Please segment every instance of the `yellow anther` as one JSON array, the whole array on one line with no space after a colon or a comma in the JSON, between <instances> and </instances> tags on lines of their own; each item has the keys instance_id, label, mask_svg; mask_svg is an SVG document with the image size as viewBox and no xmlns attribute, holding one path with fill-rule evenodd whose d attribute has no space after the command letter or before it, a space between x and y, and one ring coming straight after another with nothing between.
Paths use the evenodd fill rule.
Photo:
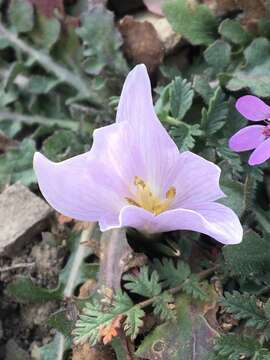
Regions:
<instances>
[{"instance_id":1,"label":"yellow anther","mask_svg":"<svg viewBox=\"0 0 270 360\"><path fill-rule=\"evenodd\" d=\"M156 215L158 215L168 209L176 194L176 190L174 186L170 187L166 193L166 198L163 200L153 194L148 184L144 180L137 176L135 176L134 180L134 184L137 190L133 197L134 198L127 197L126 199L130 205L134 205L135 206L140 207Z\"/></svg>"},{"instance_id":2,"label":"yellow anther","mask_svg":"<svg viewBox=\"0 0 270 360\"><path fill-rule=\"evenodd\" d=\"M171 186L173 187L170 187L166 193L166 199L168 200L172 200L174 199L176 194L176 190L175 187Z\"/></svg>"}]
</instances>

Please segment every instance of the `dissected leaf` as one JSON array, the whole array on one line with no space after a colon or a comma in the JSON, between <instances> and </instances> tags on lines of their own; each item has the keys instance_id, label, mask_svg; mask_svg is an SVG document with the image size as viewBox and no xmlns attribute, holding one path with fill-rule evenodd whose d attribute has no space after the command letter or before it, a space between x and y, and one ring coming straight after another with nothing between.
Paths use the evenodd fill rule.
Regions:
<instances>
[{"instance_id":1,"label":"dissected leaf","mask_svg":"<svg viewBox=\"0 0 270 360\"><path fill-rule=\"evenodd\" d=\"M243 278L254 278L255 276L263 273L269 271L270 267L270 259L268 253L270 250L270 246L269 241L261 237L253 231L248 231L244 236L241 244L233 245L228 245L223 248L223 252L227 266L232 272L234 274Z\"/></svg>"},{"instance_id":2,"label":"dissected leaf","mask_svg":"<svg viewBox=\"0 0 270 360\"><path fill-rule=\"evenodd\" d=\"M172 136L180 151L191 150L195 145L196 140L195 137L199 137L202 133L198 124L192 125L187 124L185 123L181 123L176 127L172 127L170 131L170 133Z\"/></svg>"},{"instance_id":3,"label":"dissected leaf","mask_svg":"<svg viewBox=\"0 0 270 360\"><path fill-rule=\"evenodd\" d=\"M124 323L124 328L126 335L131 337L133 341L137 336L141 327L143 326L143 321L142 319L145 315L144 311L140 308L136 306L135 306L129 311L128 311L126 315L126 319Z\"/></svg>"},{"instance_id":4,"label":"dissected leaf","mask_svg":"<svg viewBox=\"0 0 270 360\"><path fill-rule=\"evenodd\" d=\"M214 134L224 126L227 116L229 109L226 101L225 96L222 91L221 88L217 88L213 96L210 100L208 109L204 108L203 107L202 114L201 126L208 136L210 136Z\"/></svg>"},{"instance_id":5,"label":"dissected leaf","mask_svg":"<svg viewBox=\"0 0 270 360\"><path fill-rule=\"evenodd\" d=\"M171 112L173 117L179 119L179 120L183 119L186 113L190 108L192 104L194 93L193 89L192 88L191 83L187 82L187 80L176 77L176 79L172 82L171 87L171 94L170 98L171 108Z\"/></svg>"},{"instance_id":6,"label":"dissected leaf","mask_svg":"<svg viewBox=\"0 0 270 360\"><path fill-rule=\"evenodd\" d=\"M149 268L145 266L140 269L140 273L136 276L128 274L127 274L123 276L123 280L126 281L124 287L132 292L149 298L160 294L161 292L161 286L160 286L158 273L154 270L150 275L149 272Z\"/></svg>"},{"instance_id":7,"label":"dissected leaf","mask_svg":"<svg viewBox=\"0 0 270 360\"><path fill-rule=\"evenodd\" d=\"M166 288L172 288L177 286L181 284L190 276L191 272L188 264L182 261L177 261L175 265L172 259L163 258L162 261L155 259L154 264L153 262L153 267L157 272L162 283L162 286Z\"/></svg>"}]
</instances>

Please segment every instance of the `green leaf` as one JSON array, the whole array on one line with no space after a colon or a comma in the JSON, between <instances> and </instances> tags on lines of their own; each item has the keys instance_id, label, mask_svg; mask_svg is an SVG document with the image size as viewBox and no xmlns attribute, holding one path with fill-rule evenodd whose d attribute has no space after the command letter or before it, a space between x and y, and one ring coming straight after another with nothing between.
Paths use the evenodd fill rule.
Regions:
<instances>
[{"instance_id":1,"label":"green leaf","mask_svg":"<svg viewBox=\"0 0 270 360\"><path fill-rule=\"evenodd\" d=\"M34 346L32 353L35 359L46 360L50 360L63 359L64 352L69 349L71 345L69 341L65 339L60 333L56 334L53 340L47 344L40 347Z\"/></svg>"},{"instance_id":2,"label":"green leaf","mask_svg":"<svg viewBox=\"0 0 270 360\"><path fill-rule=\"evenodd\" d=\"M264 359L261 357L270 354L267 350L263 348L263 347L258 340L250 336L238 336L235 334L228 334L226 335L221 335L217 340L215 344L214 348L217 354L217 355L226 356L227 359L237 360L241 357L253 358L253 356L257 356L253 359Z\"/></svg>"},{"instance_id":3,"label":"green leaf","mask_svg":"<svg viewBox=\"0 0 270 360\"><path fill-rule=\"evenodd\" d=\"M226 19L220 24L219 29L219 33L226 39L234 44L244 45L248 43L251 39L251 37L249 33L247 33L238 21L229 19Z\"/></svg>"},{"instance_id":4,"label":"green leaf","mask_svg":"<svg viewBox=\"0 0 270 360\"><path fill-rule=\"evenodd\" d=\"M46 156L52 160L57 161L62 161L66 159L84 152L84 146L80 137L74 132L67 130L62 129L56 131L49 137L43 142L42 151Z\"/></svg>"},{"instance_id":5,"label":"green leaf","mask_svg":"<svg viewBox=\"0 0 270 360\"><path fill-rule=\"evenodd\" d=\"M114 297L112 305L105 310L100 298L94 298L90 301L85 303L85 307L79 319L76 324L76 327L73 333L75 336L75 343L82 343L88 341L93 347L100 339L99 328L109 325L114 318L119 315L128 316L128 312L131 311L127 325L132 327L132 329L137 331L137 326L139 326L141 320L136 318L136 314L140 317L142 312L133 310L133 303L126 293L119 290ZM131 336L135 336L132 332L132 335L129 326L126 331L129 331Z\"/></svg>"},{"instance_id":6,"label":"green leaf","mask_svg":"<svg viewBox=\"0 0 270 360\"><path fill-rule=\"evenodd\" d=\"M53 79L55 78L45 76L37 75L33 75L29 80L28 84L27 85L26 90L34 94L47 94L54 89L57 85L61 83L58 79Z\"/></svg>"},{"instance_id":7,"label":"green leaf","mask_svg":"<svg viewBox=\"0 0 270 360\"><path fill-rule=\"evenodd\" d=\"M216 335L216 333L210 326L204 316L203 309L207 304L192 300L190 297L185 294L180 294L176 300L176 321L169 321L161 325L156 326L153 331L144 338L141 344L136 351L136 355L140 358L151 360L155 359L158 355L158 360L209 360L209 352L211 351L213 344L213 340ZM209 290L209 301L213 301Z\"/></svg>"},{"instance_id":8,"label":"green leaf","mask_svg":"<svg viewBox=\"0 0 270 360\"><path fill-rule=\"evenodd\" d=\"M153 263L153 267L157 272L164 288L172 288L182 284L190 275L191 274L190 269L188 264L182 261L177 261L175 264L172 259L163 258L162 260L155 259Z\"/></svg>"},{"instance_id":9,"label":"green leaf","mask_svg":"<svg viewBox=\"0 0 270 360\"><path fill-rule=\"evenodd\" d=\"M258 307L257 303L257 299L254 295L250 295L246 293L242 294L236 291L231 292L233 293L225 292L224 297L220 301L221 305L225 308L226 311L233 315L234 318L238 320L246 320L246 325L249 326L254 327L259 330L265 328L268 324L268 319L266 319L264 312L261 308Z\"/></svg>"},{"instance_id":10,"label":"green leaf","mask_svg":"<svg viewBox=\"0 0 270 360\"><path fill-rule=\"evenodd\" d=\"M228 113L229 109L228 108L227 101L225 100L225 96L222 91L221 88L217 88L213 96L210 100L208 109L203 108L202 112L201 127L205 132L207 136L213 135L224 126Z\"/></svg>"},{"instance_id":11,"label":"green leaf","mask_svg":"<svg viewBox=\"0 0 270 360\"><path fill-rule=\"evenodd\" d=\"M193 149L195 145L196 142L195 137L201 136L202 134L202 130L201 132L199 124L191 125L185 123L181 123L176 127L172 127L170 131L170 134L173 138L180 151L184 151Z\"/></svg>"},{"instance_id":12,"label":"green leaf","mask_svg":"<svg viewBox=\"0 0 270 360\"><path fill-rule=\"evenodd\" d=\"M253 231L248 231L244 236L241 244L233 245L227 245L222 249L226 264L233 274L242 278L253 278L270 270L270 259L269 255L270 249L270 242L263 238Z\"/></svg>"},{"instance_id":13,"label":"green leaf","mask_svg":"<svg viewBox=\"0 0 270 360\"><path fill-rule=\"evenodd\" d=\"M16 299L17 302L24 303L40 303L49 301L54 300L62 300L63 286L61 285L54 289L48 289L40 287L36 285L28 278L23 276L20 276L15 279L15 281L11 283L7 286L7 294L12 297Z\"/></svg>"},{"instance_id":14,"label":"green leaf","mask_svg":"<svg viewBox=\"0 0 270 360\"><path fill-rule=\"evenodd\" d=\"M192 88L191 83L187 82L187 80L179 77L175 77L177 78L173 81L172 80L170 99L172 117L182 120L187 112L190 108L192 104L194 93L194 92Z\"/></svg>"},{"instance_id":15,"label":"green leaf","mask_svg":"<svg viewBox=\"0 0 270 360\"><path fill-rule=\"evenodd\" d=\"M210 67L213 67L216 72L220 72L224 70L229 64L231 59L231 46L226 42L222 40L217 40L207 48L204 52L204 57L206 61Z\"/></svg>"},{"instance_id":16,"label":"green leaf","mask_svg":"<svg viewBox=\"0 0 270 360\"><path fill-rule=\"evenodd\" d=\"M227 206L236 212L239 217L242 213L244 208L244 185L241 183L233 180L227 179L223 177L220 183L221 188L224 193L227 196L217 201L220 203L226 206Z\"/></svg>"},{"instance_id":17,"label":"green leaf","mask_svg":"<svg viewBox=\"0 0 270 360\"><path fill-rule=\"evenodd\" d=\"M204 289L204 283L199 281L198 277L194 274L192 274L188 279L188 280L184 282L182 288L185 293L191 296L195 299L202 300L206 300L207 296L207 294Z\"/></svg>"},{"instance_id":18,"label":"green leaf","mask_svg":"<svg viewBox=\"0 0 270 360\"><path fill-rule=\"evenodd\" d=\"M0 187L7 183L14 183L18 181L27 186L34 184L36 182L36 178L33 169L33 157L36 150L35 144L33 140L26 138L21 143L18 148L11 149L0 157Z\"/></svg>"},{"instance_id":19,"label":"green leaf","mask_svg":"<svg viewBox=\"0 0 270 360\"><path fill-rule=\"evenodd\" d=\"M174 307L174 299L172 295L168 292L164 291L161 295L155 298L153 302L153 306L154 308L153 313L157 316L163 321L166 321L175 320L176 317L175 310L172 306Z\"/></svg>"},{"instance_id":20,"label":"green leaf","mask_svg":"<svg viewBox=\"0 0 270 360\"><path fill-rule=\"evenodd\" d=\"M179 33L190 41L194 45L209 45L216 39L217 35L217 20L213 14L207 6L198 4L196 1L178 0L166 2L163 8L165 13L165 15L175 31Z\"/></svg>"},{"instance_id":21,"label":"green leaf","mask_svg":"<svg viewBox=\"0 0 270 360\"><path fill-rule=\"evenodd\" d=\"M117 73L125 74L127 70L127 66L121 51L120 48L122 45L122 39L118 30L115 26L113 13L102 7L93 7L91 10L83 14L81 18L81 27L76 31L82 40L84 45L83 51L85 58L83 65L85 72L92 75L98 75L106 66L110 70L112 70Z\"/></svg>"},{"instance_id":22,"label":"green leaf","mask_svg":"<svg viewBox=\"0 0 270 360\"><path fill-rule=\"evenodd\" d=\"M59 311L51 315L48 321L48 325L52 327L62 334L67 338L71 337L72 330L73 330L75 325L75 321L71 320L68 319L65 310L59 310Z\"/></svg>"},{"instance_id":23,"label":"green leaf","mask_svg":"<svg viewBox=\"0 0 270 360\"><path fill-rule=\"evenodd\" d=\"M134 306L133 308L126 313L126 319L124 323L124 328L126 335L131 337L133 341L137 336L141 327L143 326L143 321L142 319L145 315L144 311L139 307L138 306Z\"/></svg>"},{"instance_id":24,"label":"green leaf","mask_svg":"<svg viewBox=\"0 0 270 360\"><path fill-rule=\"evenodd\" d=\"M149 272L149 268L145 266L140 269L140 273L136 276L128 274L127 274L123 276L123 280L127 282L124 285L124 287L134 293L150 298L159 295L161 292L161 286L159 282L159 278L158 273L154 270L150 275Z\"/></svg>"},{"instance_id":25,"label":"green leaf","mask_svg":"<svg viewBox=\"0 0 270 360\"><path fill-rule=\"evenodd\" d=\"M37 12L36 17L36 21L35 26L32 32L31 31L31 36L36 44L40 46L42 48L50 49L58 40L60 35L61 29L61 25L59 21L54 17L49 18Z\"/></svg>"},{"instance_id":26,"label":"green leaf","mask_svg":"<svg viewBox=\"0 0 270 360\"><path fill-rule=\"evenodd\" d=\"M209 84L209 80L206 76L200 75L195 75L193 81L193 87L198 94L203 98L205 104L209 104L211 98L213 97L214 93L214 89L211 88Z\"/></svg>"},{"instance_id":27,"label":"green leaf","mask_svg":"<svg viewBox=\"0 0 270 360\"><path fill-rule=\"evenodd\" d=\"M245 67L241 63L233 74L231 79L226 86L229 90L233 91L237 91L242 89L249 88L252 93L260 97L270 97L270 91L269 87L270 77L270 43L267 39L263 38L257 38L246 48L244 53L246 62Z\"/></svg>"},{"instance_id":28,"label":"green leaf","mask_svg":"<svg viewBox=\"0 0 270 360\"><path fill-rule=\"evenodd\" d=\"M9 7L8 13L9 17L9 20L11 24L16 30L19 33L25 33L31 31L33 27L34 23L34 13L32 4L29 1L25 0L11 0Z\"/></svg>"}]
</instances>

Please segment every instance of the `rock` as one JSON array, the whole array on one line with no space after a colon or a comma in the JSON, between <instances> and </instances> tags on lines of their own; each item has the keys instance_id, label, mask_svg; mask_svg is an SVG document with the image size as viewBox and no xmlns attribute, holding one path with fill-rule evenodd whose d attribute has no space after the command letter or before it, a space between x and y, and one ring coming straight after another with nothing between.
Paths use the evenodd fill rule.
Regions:
<instances>
[{"instance_id":1,"label":"rock","mask_svg":"<svg viewBox=\"0 0 270 360\"><path fill-rule=\"evenodd\" d=\"M182 38L181 35L176 33L172 28L170 24L166 18L151 13L147 11L143 11L145 12L140 12L134 16L134 19L138 21L142 22L146 21L152 24L155 29L159 39L161 42L165 50L165 54L170 54L177 46L180 42Z\"/></svg>"},{"instance_id":2,"label":"rock","mask_svg":"<svg viewBox=\"0 0 270 360\"><path fill-rule=\"evenodd\" d=\"M124 0L109 0L109 8L110 8L119 16L121 16L139 9L143 7L143 1L141 0L134 0L130 1Z\"/></svg>"},{"instance_id":3,"label":"rock","mask_svg":"<svg viewBox=\"0 0 270 360\"><path fill-rule=\"evenodd\" d=\"M155 28L150 22L146 21L141 22L136 20L131 16L125 16L119 23L119 29L123 37L124 44L123 46L123 50L127 59L131 61L135 64L144 63L147 67L150 74L153 74L158 67L162 63L164 56L164 48Z\"/></svg>"},{"instance_id":4,"label":"rock","mask_svg":"<svg viewBox=\"0 0 270 360\"><path fill-rule=\"evenodd\" d=\"M46 227L48 218L54 212L44 201L34 194L27 188L18 183L7 188L0 196L0 226L1 230L0 235L0 255L10 256L15 254L34 236Z\"/></svg>"},{"instance_id":5,"label":"rock","mask_svg":"<svg viewBox=\"0 0 270 360\"><path fill-rule=\"evenodd\" d=\"M73 355L72 360L110 360L114 359L112 352L109 348L102 346L91 347L88 343L84 343L86 344L75 346L73 350Z\"/></svg>"},{"instance_id":6,"label":"rock","mask_svg":"<svg viewBox=\"0 0 270 360\"><path fill-rule=\"evenodd\" d=\"M20 347L18 345L15 341L14 339L11 339L7 342L6 347L6 355L5 360L30 360L30 358L27 352Z\"/></svg>"}]
</instances>

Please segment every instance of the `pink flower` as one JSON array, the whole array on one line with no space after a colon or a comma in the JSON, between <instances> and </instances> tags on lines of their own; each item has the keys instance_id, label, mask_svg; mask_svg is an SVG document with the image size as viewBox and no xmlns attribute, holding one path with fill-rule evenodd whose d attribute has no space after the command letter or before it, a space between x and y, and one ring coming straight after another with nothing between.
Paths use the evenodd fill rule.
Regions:
<instances>
[{"instance_id":1,"label":"pink flower","mask_svg":"<svg viewBox=\"0 0 270 360\"><path fill-rule=\"evenodd\" d=\"M181 153L156 116L152 101L150 82L144 65L138 65L128 76L124 85L117 112L116 123L96 130L93 136L93 145L89 152L59 163L52 162L39 153L34 155L34 166L40 189L47 201L59 212L79 220L88 221L98 221L102 231L114 228L131 227L147 233L158 233L180 229L197 231L208 235L225 244L241 243L243 230L236 214L229 208L214 201L224 196L219 186L220 168L214 164L190 152Z\"/></svg>"},{"instance_id":2,"label":"pink flower","mask_svg":"<svg viewBox=\"0 0 270 360\"><path fill-rule=\"evenodd\" d=\"M249 159L249 165L257 165L264 162L270 158L270 107L257 97L249 95L239 98L236 104L236 108L243 116L252 121L265 121L266 125L254 125L243 128L231 137L229 141L229 147L234 151L239 152L256 149L252 153Z\"/></svg>"}]
</instances>

